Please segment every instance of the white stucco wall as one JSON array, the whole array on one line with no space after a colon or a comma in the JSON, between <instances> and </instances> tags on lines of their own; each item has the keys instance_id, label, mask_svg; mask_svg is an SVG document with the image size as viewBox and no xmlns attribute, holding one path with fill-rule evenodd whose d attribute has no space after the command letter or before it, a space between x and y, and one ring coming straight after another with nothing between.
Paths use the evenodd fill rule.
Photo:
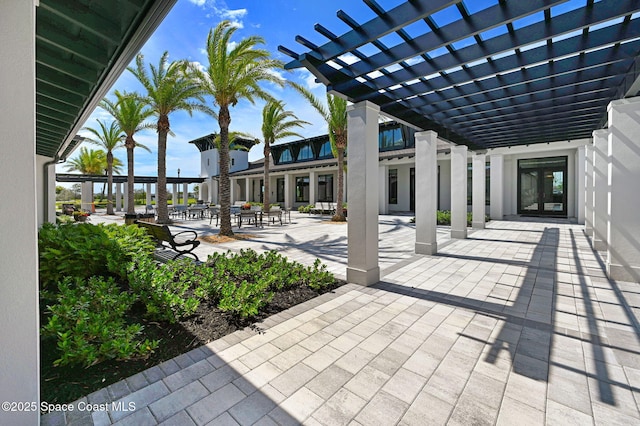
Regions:
<instances>
[{"instance_id":1,"label":"white stucco wall","mask_svg":"<svg viewBox=\"0 0 640 426\"><path fill-rule=\"evenodd\" d=\"M32 1L1 1L0 7L0 57L5 59L0 69L0 102L3 107L0 117L0 177L4 183L2 191L4 202L0 204L0 215L4 220L0 245L0 328L0 401L31 402L39 403L39 317L38 310L37 203L35 144L35 7ZM10 412L2 410L0 414L0 425L33 425L39 423L39 411L25 412Z\"/></svg>"}]
</instances>

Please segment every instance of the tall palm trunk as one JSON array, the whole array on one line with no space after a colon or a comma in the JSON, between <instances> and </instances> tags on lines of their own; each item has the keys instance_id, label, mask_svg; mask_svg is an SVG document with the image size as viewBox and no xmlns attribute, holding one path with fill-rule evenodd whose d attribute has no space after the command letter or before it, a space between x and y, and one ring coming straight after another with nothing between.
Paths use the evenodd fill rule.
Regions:
<instances>
[{"instance_id":1,"label":"tall palm trunk","mask_svg":"<svg viewBox=\"0 0 640 426\"><path fill-rule=\"evenodd\" d=\"M229 127L231 119L228 107L221 105L218 117L218 121L220 129L220 145L219 149L220 161L220 215L221 224L219 234L225 236L233 236L230 212L230 191L229 168Z\"/></svg>"},{"instance_id":2,"label":"tall palm trunk","mask_svg":"<svg viewBox=\"0 0 640 426\"><path fill-rule=\"evenodd\" d=\"M158 120L158 176L156 192L156 206L158 217L157 222L161 224L166 224L170 223L167 206L166 179L166 154L167 136L169 129L169 120L167 115L161 115Z\"/></svg>"},{"instance_id":3,"label":"tall palm trunk","mask_svg":"<svg viewBox=\"0 0 640 426\"><path fill-rule=\"evenodd\" d=\"M127 185L127 214L135 214L134 182L134 150L133 143L128 140L133 138L129 136L126 143L127 155L127 168L128 172Z\"/></svg>"},{"instance_id":4,"label":"tall palm trunk","mask_svg":"<svg viewBox=\"0 0 640 426\"><path fill-rule=\"evenodd\" d=\"M270 157L270 147L269 142L265 141L265 145L263 153L264 153L264 183L263 206L263 212L269 212L270 208L270 201L269 196L270 192L269 185L269 179Z\"/></svg>"},{"instance_id":5,"label":"tall palm trunk","mask_svg":"<svg viewBox=\"0 0 640 426\"><path fill-rule=\"evenodd\" d=\"M113 154L109 151L107 154L107 187L108 185L107 192L107 215L113 215L114 211L112 202L113 198L112 196L113 176Z\"/></svg>"},{"instance_id":6,"label":"tall palm trunk","mask_svg":"<svg viewBox=\"0 0 640 426\"><path fill-rule=\"evenodd\" d=\"M344 189L344 154L346 143L342 141L347 136L337 135L336 138L336 148L338 156L338 165L337 178L338 182L336 205L336 213L332 219L334 221L345 221L343 206L344 194L343 187Z\"/></svg>"}]
</instances>

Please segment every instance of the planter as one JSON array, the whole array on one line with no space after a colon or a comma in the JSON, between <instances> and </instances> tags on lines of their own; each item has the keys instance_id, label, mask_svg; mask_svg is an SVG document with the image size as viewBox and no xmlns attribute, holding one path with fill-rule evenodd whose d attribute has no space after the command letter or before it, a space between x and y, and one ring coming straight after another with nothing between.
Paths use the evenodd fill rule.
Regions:
<instances>
[{"instance_id":1,"label":"planter","mask_svg":"<svg viewBox=\"0 0 640 426\"><path fill-rule=\"evenodd\" d=\"M74 215L74 217L75 221L80 222L86 222L88 217L89 216L81 215Z\"/></svg>"},{"instance_id":2,"label":"planter","mask_svg":"<svg viewBox=\"0 0 640 426\"><path fill-rule=\"evenodd\" d=\"M134 221L137 220L138 216L137 214L125 214L124 216L126 225L130 225L134 224Z\"/></svg>"}]
</instances>

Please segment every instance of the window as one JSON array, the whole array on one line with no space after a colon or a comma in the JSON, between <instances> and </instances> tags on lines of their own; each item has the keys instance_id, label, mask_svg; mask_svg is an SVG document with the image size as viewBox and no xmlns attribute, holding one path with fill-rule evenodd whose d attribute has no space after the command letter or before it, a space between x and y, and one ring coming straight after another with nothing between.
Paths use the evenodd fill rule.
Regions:
<instances>
[{"instance_id":1,"label":"window","mask_svg":"<svg viewBox=\"0 0 640 426\"><path fill-rule=\"evenodd\" d=\"M404 148L404 140L403 140L401 128L395 128L391 129L385 129L379 133L379 149L382 150L397 149Z\"/></svg>"},{"instance_id":2,"label":"window","mask_svg":"<svg viewBox=\"0 0 640 426\"><path fill-rule=\"evenodd\" d=\"M327 142L324 142L320 149L319 154L319 158L332 158L333 154L331 149L331 145L330 141L325 141Z\"/></svg>"},{"instance_id":3,"label":"window","mask_svg":"<svg viewBox=\"0 0 640 426\"><path fill-rule=\"evenodd\" d=\"M334 201L333 198L333 175L322 175L318 176L318 201L326 201L330 202Z\"/></svg>"},{"instance_id":4,"label":"window","mask_svg":"<svg viewBox=\"0 0 640 426\"><path fill-rule=\"evenodd\" d=\"M279 162L282 163L288 163L293 161L290 150L289 149L285 149L285 150L281 152Z\"/></svg>"},{"instance_id":5,"label":"window","mask_svg":"<svg viewBox=\"0 0 640 426\"><path fill-rule=\"evenodd\" d=\"M309 177L296 177L296 202L309 202Z\"/></svg>"},{"instance_id":6,"label":"window","mask_svg":"<svg viewBox=\"0 0 640 426\"><path fill-rule=\"evenodd\" d=\"M311 148L309 144L306 144L301 147L299 153L298 151L297 160L298 161L313 159L313 153Z\"/></svg>"},{"instance_id":7,"label":"window","mask_svg":"<svg viewBox=\"0 0 640 426\"><path fill-rule=\"evenodd\" d=\"M285 200L285 182L284 178L278 178L276 182L276 202L283 203Z\"/></svg>"},{"instance_id":8,"label":"window","mask_svg":"<svg viewBox=\"0 0 640 426\"><path fill-rule=\"evenodd\" d=\"M390 169L388 173L388 204L398 204L398 195L397 181L398 183L397 169Z\"/></svg>"},{"instance_id":9,"label":"window","mask_svg":"<svg viewBox=\"0 0 640 426\"><path fill-rule=\"evenodd\" d=\"M233 158L231 158L231 165L234 166L235 164L235 159Z\"/></svg>"}]
</instances>

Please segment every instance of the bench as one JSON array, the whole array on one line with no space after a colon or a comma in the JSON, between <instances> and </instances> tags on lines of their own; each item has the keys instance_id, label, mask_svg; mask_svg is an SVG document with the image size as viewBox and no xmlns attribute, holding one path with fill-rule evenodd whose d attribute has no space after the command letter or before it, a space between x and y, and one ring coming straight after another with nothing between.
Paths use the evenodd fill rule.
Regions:
<instances>
[{"instance_id":1,"label":"bench","mask_svg":"<svg viewBox=\"0 0 640 426\"><path fill-rule=\"evenodd\" d=\"M157 240L159 247L165 248L162 243L164 242L168 243L173 250L178 253L172 259L176 259L180 256L188 254L194 256L196 261L200 261L198 257L195 253L191 252L200 245L200 241L196 240L198 234L194 231L185 231L174 234L172 234L168 226L148 222L138 221L133 222L139 226L146 229L151 236ZM192 239L187 238L182 234L194 234Z\"/></svg>"}]
</instances>

